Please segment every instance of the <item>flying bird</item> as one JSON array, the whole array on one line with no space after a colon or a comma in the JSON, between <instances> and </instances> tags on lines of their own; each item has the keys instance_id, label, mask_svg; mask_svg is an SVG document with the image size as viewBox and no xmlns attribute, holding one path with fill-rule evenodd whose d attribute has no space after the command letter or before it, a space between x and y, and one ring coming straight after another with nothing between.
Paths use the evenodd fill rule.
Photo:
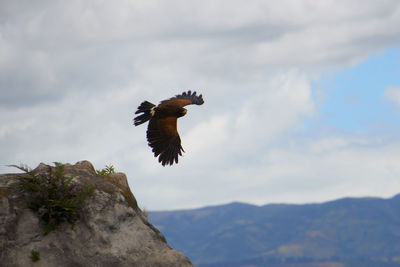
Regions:
<instances>
[{"instance_id":1,"label":"flying bird","mask_svg":"<svg viewBox=\"0 0 400 267\"><path fill-rule=\"evenodd\" d=\"M184 106L193 104L202 105L204 102L202 95L196 95L196 92L188 91L166 100L161 101L157 106L147 101L142 102L135 113L136 114L141 114L134 118L134 125L137 126L148 121L147 136L148 145L151 147L155 157L158 157L158 161L164 166L169 164L178 163L178 155L182 155L183 149L181 145L181 140L177 130L177 119L185 115L187 111Z\"/></svg>"}]
</instances>

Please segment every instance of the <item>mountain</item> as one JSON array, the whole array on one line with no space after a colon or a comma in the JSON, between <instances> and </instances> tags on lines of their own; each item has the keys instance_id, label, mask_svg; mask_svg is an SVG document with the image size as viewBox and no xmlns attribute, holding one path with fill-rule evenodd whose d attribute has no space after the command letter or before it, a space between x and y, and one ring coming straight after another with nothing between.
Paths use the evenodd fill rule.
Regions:
<instances>
[{"instance_id":1,"label":"mountain","mask_svg":"<svg viewBox=\"0 0 400 267\"><path fill-rule=\"evenodd\" d=\"M4 267L47 266L71 266L82 267L91 266L104 267L115 266L122 267L126 266L161 267L188 267L193 266L189 259L182 254L168 246L163 235L149 222L146 216L138 207L136 200L129 187L125 173L110 173L102 175L97 173L90 162L82 161L73 165L56 163L56 167L42 164L32 171L24 167L20 167L27 173L21 174L0 174L0 266Z\"/></svg>"},{"instance_id":2,"label":"mountain","mask_svg":"<svg viewBox=\"0 0 400 267\"><path fill-rule=\"evenodd\" d=\"M400 266L400 194L389 199L371 198L346 198L319 204L292 205L284 204L272 204L261 206L238 203L187 210L149 212L150 221L162 231L171 246L181 251L191 259L198 267L247 266L322 266L326 267L347 266Z\"/></svg>"}]
</instances>

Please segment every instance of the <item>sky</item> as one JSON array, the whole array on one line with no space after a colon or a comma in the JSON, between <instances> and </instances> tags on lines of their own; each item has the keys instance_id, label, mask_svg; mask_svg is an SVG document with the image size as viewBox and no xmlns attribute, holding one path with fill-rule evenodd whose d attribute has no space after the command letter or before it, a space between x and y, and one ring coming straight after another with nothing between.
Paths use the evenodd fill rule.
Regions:
<instances>
[{"instance_id":1,"label":"sky","mask_svg":"<svg viewBox=\"0 0 400 267\"><path fill-rule=\"evenodd\" d=\"M34 168L41 162L49 164L56 161L73 164L82 160L89 160L97 170L112 164L118 172L124 172L140 207L149 210L168 210L192 208L238 201L260 205L270 203L301 203L322 202L344 197L390 197L400 192L400 2L396 0L349 0L218 1L130 1L58 0L26 1L1 0L0 9L0 173L17 172L5 165L22 163ZM147 146L145 125L134 127L132 121L136 107L145 100L156 103L188 90L196 91L204 96L205 104L188 106L188 114L178 120L178 128L185 152L177 165L162 167Z\"/></svg>"}]
</instances>

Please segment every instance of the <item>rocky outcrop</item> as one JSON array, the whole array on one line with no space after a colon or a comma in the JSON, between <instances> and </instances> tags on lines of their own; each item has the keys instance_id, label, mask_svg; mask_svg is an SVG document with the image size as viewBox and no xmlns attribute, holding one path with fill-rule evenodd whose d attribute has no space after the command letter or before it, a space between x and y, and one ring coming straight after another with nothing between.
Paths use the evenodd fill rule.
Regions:
<instances>
[{"instance_id":1,"label":"rocky outcrop","mask_svg":"<svg viewBox=\"0 0 400 267\"><path fill-rule=\"evenodd\" d=\"M73 182L82 185L92 184L95 192L85 201L82 214L73 226L68 223L63 223L46 235L43 234L41 223L36 213L27 207L26 198L17 187L18 179L18 174L6 174L0 175L0 266L7 266L86 266L175 266L193 266L189 259L179 252L168 246L164 237L155 227L151 225L144 214L139 208L134 197L129 188L125 174L117 173L103 176L96 173L91 163L86 160L73 165L65 164L64 171L66 176L76 175ZM33 172L38 173L48 170L50 166L41 163ZM40 260L34 262L31 257L33 251L37 251L40 256Z\"/></svg>"}]
</instances>

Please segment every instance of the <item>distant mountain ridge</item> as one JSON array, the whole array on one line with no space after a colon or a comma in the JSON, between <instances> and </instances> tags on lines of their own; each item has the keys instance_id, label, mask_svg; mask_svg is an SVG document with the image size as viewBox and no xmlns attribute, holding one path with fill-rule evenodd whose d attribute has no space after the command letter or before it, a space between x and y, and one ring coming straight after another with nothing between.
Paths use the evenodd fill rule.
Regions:
<instances>
[{"instance_id":1,"label":"distant mountain ridge","mask_svg":"<svg viewBox=\"0 0 400 267\"><path fill-rule=\"evenodd\" d=\"M172 247L183 252L199 267L208 266L327 266L400 266L400 194L389 199L375 198L345 198L318 204L271 204L259 206L236 202L224 205L207 207L190 210L167 211L149 212L150 221L161 230Z\"/></svg>"}]
</instances>

